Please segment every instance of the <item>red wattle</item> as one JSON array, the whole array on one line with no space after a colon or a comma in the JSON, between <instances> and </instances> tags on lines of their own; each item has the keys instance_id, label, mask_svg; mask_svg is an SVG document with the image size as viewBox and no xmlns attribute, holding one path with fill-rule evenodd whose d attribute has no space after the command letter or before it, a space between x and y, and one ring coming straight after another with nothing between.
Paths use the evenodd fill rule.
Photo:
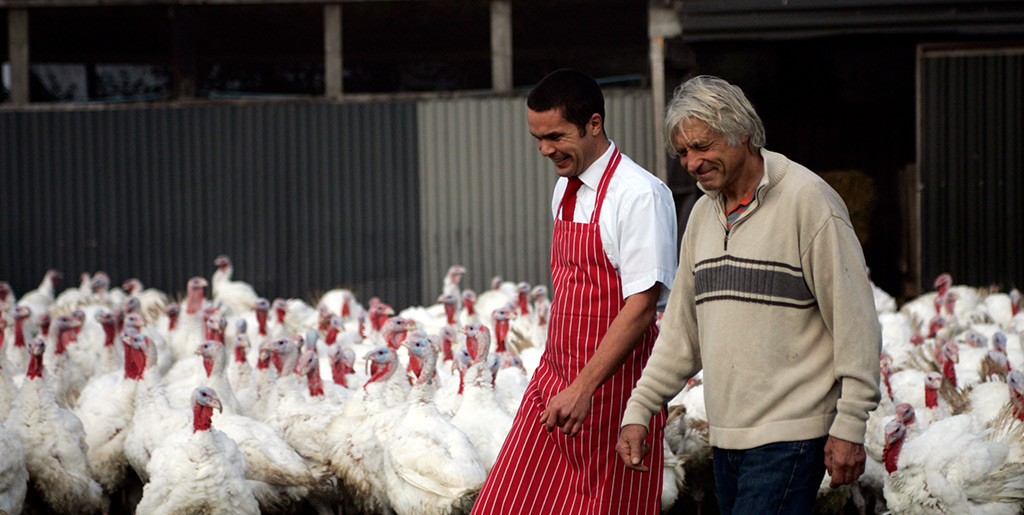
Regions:
<instances>
[{"instance_id":1,"label":"red wattle","mask_svg":"<svg viewBox=\"0 0 1024 515\"><path fill-rule=\"evenodd\" d=\"M207 407L197 404L193 406L194 422L194 432L206 430L209 430L211 426L212 408Z\"/></svg>"},{"instance_id":2,"label":"red wattle","mask_svg":"<svg viewBox=\"0 0 1024 515\"><path fill-rule=\"evenodd\" d=\"M943 365L943 375L949 380L953 387L957 387L957 379L956 375L953 360L947 359Z\"/></svg>"},{"instance_id":3,"label":"red wattle","mask_svg":"<svg viewBox=\"0 0 1024 515\"><path fill-rule=\"evenodd\" d=\"M42 356L32 356L30 360L26 374L26 378L30 379L35 378L41 378L43 373Z\"/></svg>"}]
</instances>

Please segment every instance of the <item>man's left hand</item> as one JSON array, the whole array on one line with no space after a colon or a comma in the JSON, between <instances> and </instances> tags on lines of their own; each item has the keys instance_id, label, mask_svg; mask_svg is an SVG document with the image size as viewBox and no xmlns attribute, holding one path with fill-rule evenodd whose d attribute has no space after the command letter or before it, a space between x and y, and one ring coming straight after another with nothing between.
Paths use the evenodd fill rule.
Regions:
<instances>
[{"instance_id":1,"label":"man's left hand","mask_svg":"<svg viewBox=\"0 0 1024 515\"><path fill-rule=\"evenodd\" d=\"M851 483L861 476L864 470L866 455L863 445L854 443L831 436L829 436L824 448L825 458L825 466L831 477L830 487L834 488L841 485Z\"/></svg>"},{"instance_id":2,"label":"man's left hand","mask_svg":"<svg viewBox=\"0 0 1024 515\"><path fill-rule=\"evenodd\" d=\"M553 397L538 419L539 423L544 424L547 431L551 432L556 426L569 437L574 437L579 433L591 409L592 393L585 392L574 383Z\"/></svg>"}]
</instances>

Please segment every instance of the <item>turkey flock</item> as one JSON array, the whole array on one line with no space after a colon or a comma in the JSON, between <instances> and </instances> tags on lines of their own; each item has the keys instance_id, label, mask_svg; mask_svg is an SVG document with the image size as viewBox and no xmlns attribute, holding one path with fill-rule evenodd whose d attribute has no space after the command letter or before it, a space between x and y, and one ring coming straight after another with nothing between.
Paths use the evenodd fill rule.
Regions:
<instances>
[{"instance_id":1,"label":"turkey flock","mask_svg":"<svg viewBox=\"0 0 1024 515\"><path fill-rule=\"evenodd\" d=\"M61 273L48 270L38 288L19 296L0 280L0 513L356 513L439 514L468 513L498 453L545 346L550 301L545 287L494 279L489 290L478 293L459 286L466 269L454 265L446 272L437 304L396 310L377 297L362 303L350 290L333 289L314 301L261 298L250 284L232 279L232 260L220 255L210 278L191 277L180 300L130 279L117 288L103 271L82 275L80 285L58 292ZM876 305L882 328L881 402L868 421L866 472L857 484L831 490L827 476L819 494L819 513L1021 513L1024 500L1024 361L1020 296L955 285L945 273L932 291L897 308L894 299L876 288ZM699 511L708 495L714 497L702 386L698 374L668 406L662 511L684 499Z\"/></svg>"}]
</instances>

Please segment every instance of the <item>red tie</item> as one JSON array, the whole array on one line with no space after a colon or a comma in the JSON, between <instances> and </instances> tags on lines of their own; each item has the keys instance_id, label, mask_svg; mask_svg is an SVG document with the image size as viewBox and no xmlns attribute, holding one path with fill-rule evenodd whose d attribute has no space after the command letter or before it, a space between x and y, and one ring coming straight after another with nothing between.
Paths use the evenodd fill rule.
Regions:
<instances>
[{"instance_id":1,"label":"red tie","mask_svg":"<svg viewBox=\"0 0 1024 515\"><path fill-rule=\"evenodd\" d=\"M577 192L582 183L578 176L573 176L568 178L568 184L563 197L560 208L561 210L563 220L572 222L574 219L574 215Z\"/></svg>"}]
</instances>

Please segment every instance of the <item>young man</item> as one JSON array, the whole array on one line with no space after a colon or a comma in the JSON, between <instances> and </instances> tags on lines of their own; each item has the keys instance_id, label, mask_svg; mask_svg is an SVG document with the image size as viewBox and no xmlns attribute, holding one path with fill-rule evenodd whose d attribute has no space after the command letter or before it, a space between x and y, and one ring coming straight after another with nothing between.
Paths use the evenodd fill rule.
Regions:
<instances>
[{"instance_id":1,"label":"young man","mask_svg":"<svg viewBox=\"0 0 1024 515\"><path fill-rule=\"evenodd\" d=\"M542 155L551 159L559 176L551 204L555 221L551 257L554 293L546 351L527 389L512 428L475 504L473 514L560 513L659 513L662 480L662 412L651 418L652 433L646 443L653 451L644 471L629 470L615 456L613 447L626 400L646 362L656 336L655 311L666 300L675 269L676 214L670 192L665 184L624 156L604 132L604 98L596 82L576 70L561 70L551 73L534 88L527 101L527 121Z\"/></svg>"},{"instance_id":2,"label":"young man","mask_svg":"<svg viewBox=\"0 0 1024 515\"><path fill-rule=\"evenodd\" d=\"M763 124L741 90L720 79L701 75L678 87L666 113L666 134L681 163L706 194L694 206L681 243L679 268L651 360L630 397L616 451L630 468L645 454L646 421L679 391L702 368L718 498L722 513L810 513L825 469L831 473L833 486L854 481L863 471L865 422L880 397L878 386L881 336L863 256L843 200L817 175L780 154L766 150Z\"/></svg>"}]
</instances>

